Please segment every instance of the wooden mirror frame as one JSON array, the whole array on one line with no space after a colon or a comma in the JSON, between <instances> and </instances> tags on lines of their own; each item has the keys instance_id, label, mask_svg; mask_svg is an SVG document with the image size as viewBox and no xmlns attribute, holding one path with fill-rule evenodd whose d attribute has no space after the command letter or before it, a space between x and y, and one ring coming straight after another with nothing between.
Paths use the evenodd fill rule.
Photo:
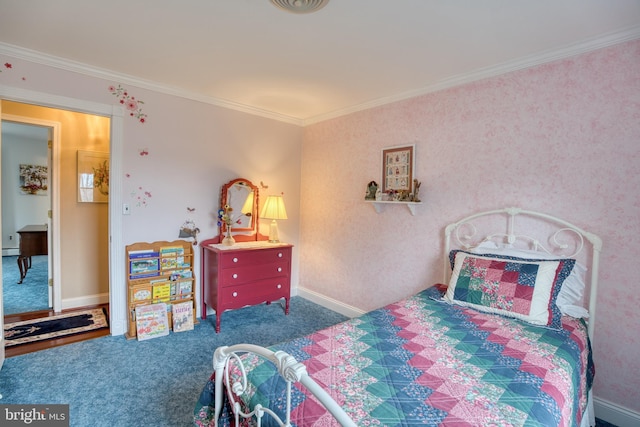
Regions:
<instances>
[{"instance_id":1,"label":"wooden mirror frame","mask_svg":"<svg viewBox=\"0 0 640 427\"><path fill-rule=\"evenodd\" d=\"M231 232L252 235L257 234L258 221L259 195L258 187L248 180L243 178L237 178L223 185L221 190L220 207L222 210L227 203L232 207L234 212L237 212L241 219L248 219L247 226L231 227ZM242 216L240 213L244 204L245 200L241 200L233 197L235 193L234 189L244 190L246 188L247 193L253 192L253 203L251 215ZM219 228L220 240L226 232L226 224L223 223Z\"/></svg>"}]
</instances>

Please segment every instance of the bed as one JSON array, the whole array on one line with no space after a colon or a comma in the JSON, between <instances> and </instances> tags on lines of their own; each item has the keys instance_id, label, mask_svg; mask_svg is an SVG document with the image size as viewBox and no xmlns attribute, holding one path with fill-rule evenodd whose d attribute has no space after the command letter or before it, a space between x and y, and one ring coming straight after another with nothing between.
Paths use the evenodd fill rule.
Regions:
<instances>
[{"instance_id":1,"label":"bed","mask_svg":"<svg viewBox=\"0 0 640 427\"><path fill-rule=\"evenodd\" d=\"M444 281L397 302L304 337L267 348L246 344L217 348L213 358L214 372L201 393L194 411L194 424L200 426L404 426L408 425L495 426L581 426L596 425L590 391L595 372L591 349L594 326L599 254L602 246L599 237L563 220L545 214L516 208L509 208L474 214L447 226L444 233Z\"/></svg>"}]
</instances>

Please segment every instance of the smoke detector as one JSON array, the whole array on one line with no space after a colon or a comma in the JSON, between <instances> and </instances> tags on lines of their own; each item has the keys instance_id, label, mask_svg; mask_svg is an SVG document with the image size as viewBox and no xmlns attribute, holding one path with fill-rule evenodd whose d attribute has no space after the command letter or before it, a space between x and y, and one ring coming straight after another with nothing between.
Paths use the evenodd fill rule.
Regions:
<instances>
[{"instance_id":1,"label":"smoke detector","mask_svg":"<svg viewBox=\"0 0 640 427\"><path fill-rule=\"evenodd\" d=\"M316 11L322 8L327 4L329 0L270 0L272 4L281 9L293 13L301 14L306 13L311 13Z\"/></svg>"}]
</instances>

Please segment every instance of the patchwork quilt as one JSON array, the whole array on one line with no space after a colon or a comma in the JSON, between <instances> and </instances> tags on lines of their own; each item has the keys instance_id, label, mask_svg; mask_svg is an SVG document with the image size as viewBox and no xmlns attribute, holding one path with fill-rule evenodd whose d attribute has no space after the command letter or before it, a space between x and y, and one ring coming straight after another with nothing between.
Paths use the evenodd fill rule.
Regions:
<instances>
[{"instance_id":1,"label":"patchwork quilt","mask_svg":"<svg viewBox=\"0 0 640 427\"><path fill-rule=\"evenodd\" d=\"M563 330L558 330L532 325L522 321L441 302L441 293L434 287L406 299L299 339L271 347L287 352L306 365L309 375L325 389L344 409L358 426L399 426L416 425L439 426L575 426L580 424L594 372L586 326L583 321L567 317L562 318ZM249 372L251 386L244 403L251 407L258 403L271 408L283 418L285 384L270 363L248 355L243 361ZM293 387L292 426L304 427L339 426L308 391ZM194 412L195 426L213 425L214 403L213 377L204 387ZM234 421L228 418L229 408L225 408L220 426L232 426Z\"/></svg>"}]
</instances>

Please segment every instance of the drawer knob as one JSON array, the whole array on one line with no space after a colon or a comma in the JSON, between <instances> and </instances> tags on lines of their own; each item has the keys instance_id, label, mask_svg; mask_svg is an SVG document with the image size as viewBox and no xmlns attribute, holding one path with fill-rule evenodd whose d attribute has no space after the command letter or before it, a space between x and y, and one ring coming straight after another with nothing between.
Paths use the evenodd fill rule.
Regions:
<instances>
[{"instance_id":1,"label":"drawer knob","mask_svg":"<svg viewBox=\"0 0 640 427\"><path fill-rule=\"evenodd\" d=\"M278 253L278 257L281 258L283 257L283 255L280 251L280 253Z\"/></svg>"},{"instance_id":2,"label":"drawer knob","mask_svg":"<svg viewBox=\"0 0 640 427\"><path fill-rule=\"evenodd\" d=\"M280 272L282 272L282 267L278 267L277 271Z\"/></svg>"},{"instance_id":3,"label":"drawer knob","mask_svg":"<svg viewBox=\"0 0 640 427\"><path fill-rule=\"evenodd\" d=\"M235 273L231 276L235 279L239 276L237 275L239 274Z\"/></svg>"},{"instance_id":4,"label":"drawer knob","mask_svg":"<svg viewBox=\"0 0 640 427\"><path fill-rule=\"evenodd\" d=\"M234 263L237 263L238 262L238 258L236 257L234 257L233 260Z\"/></svg>"},{"instance_id":5,"label":"drawer knob","mask_svg":"<svg viewBox=\"0 0 640 427\"><path fill-rule=\"evenodd\" d=\"M233 294L233 297L237 297L238 293L237 295L237 292L233 292L232 296Z\"/></svg>"},{"instance_id":6,"label":"drawer knob","mask_svg":"<svg viewBox=\"0 0 640 427\"><path fill-rule=\"evenodd\" d=\"M277 286L278 289L281 289L282 287L281 283L280 285L279 283Z\"/></svg>"}]
</instances>

